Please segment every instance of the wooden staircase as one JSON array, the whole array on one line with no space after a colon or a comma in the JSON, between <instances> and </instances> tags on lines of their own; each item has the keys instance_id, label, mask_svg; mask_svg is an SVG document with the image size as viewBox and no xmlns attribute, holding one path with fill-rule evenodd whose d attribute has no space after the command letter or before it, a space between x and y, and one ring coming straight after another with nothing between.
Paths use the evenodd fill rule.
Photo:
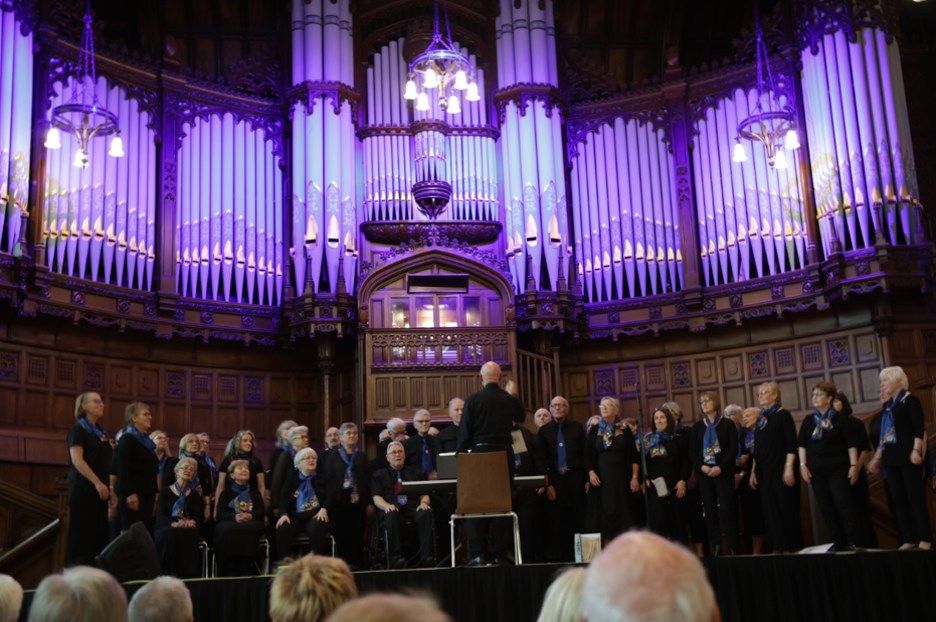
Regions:
<instances>
[{"instance_id":1,"label":"wooden staircase","mask_svg":"<svg viewBox=\"0 0 936 622\"><path fill-rule=\"evenodd\" d=\"M32 589L48 574L60 571L63 565L67 532L67 519L66 496L62 490L57 503L0 480L0 572L15 577L25 589Z\"/></svg>"}]
</instances>

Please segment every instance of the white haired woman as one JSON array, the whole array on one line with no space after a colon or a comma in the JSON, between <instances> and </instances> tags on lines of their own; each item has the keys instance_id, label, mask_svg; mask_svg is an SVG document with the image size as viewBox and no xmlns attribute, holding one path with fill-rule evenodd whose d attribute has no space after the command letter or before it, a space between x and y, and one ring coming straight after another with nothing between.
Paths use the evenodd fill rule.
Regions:
<instances>
[{"instance_id":1,"label":"white haired woman","mask_svg":"<svg viewBox=\"0 0 936 622\"><path fill-rule=\"evenodd\" d=\"M586 441L585 463L589 478L589 485L600 490L600 510L602 536L607 542L630 528L633 522L628 506L628 489L635 493L639 488L639 469L637 459L635 438L629 427L619 422L620 403L616 398L604 397L599 404L601 420L588 434Z\"/></svg>"},{"instance_id":2,"label":"white haired woman","mask_svg":"<svg viewBox=\"0 0 936 622\"><path fill-rule=\"evenodd\" d=\"M871 433L871 442L876 445L876 451L868 466L869 470L875 473L883 472L892 514L897 525L901 541L900 550L915 548L930 550L932 537L925 495L924 472L924 425L922 405L919 399L910 393L908 379L902 367L885 367L880 373L880 394L884 408L872 426L879 429L878 435Z\"/></svg>"},{"instance_id":3,"label":"white haired woman","mask_svg":"<svg viewBox=\"0 0 936 622\"><path fill-rule=\"evenodd\" d=\"M204 513L204 502L196 482L198 466L197 461L191 457L183 457L176 464L173 470L175 481L163 488L158 499L155 526L155 540L164 573L184 578L200 576L197 550Z\"/></svg>"},{"instance_id":4,"label":"white haired woman","mask_svg":"<svg viewBox=\"0 0 936 622\"><path fill-rule=\"evenodd\" d=\"M278 516L279 502L283 486L290 473L295 471L295 457L299 451L309 446L309 434L307 426L296 425L289 429L286 435L288 445L280 452L278 460L272 467L273 471L270 486L270 504L274 512L274 516Z\"/></svg>"},{"instance_id":5,"label":"white haired woman","mask_svg":"<svg viewBox=\"0 0 936 622\"><path fill-rule=\"evenodd\" d=\"M276 525L276 549L279 556L284 559L290 559L294 542L299 532L304 532L308 535L313 552L320 554L331 554L330 539L330 526L328 513L323 504L327 491L327 484L324 477L317 476L318 456L313 449L306 447L296 453L294 459L294 468L290 469L280 490L279 509L280 515Z\"/></svg>"}]
</instances>

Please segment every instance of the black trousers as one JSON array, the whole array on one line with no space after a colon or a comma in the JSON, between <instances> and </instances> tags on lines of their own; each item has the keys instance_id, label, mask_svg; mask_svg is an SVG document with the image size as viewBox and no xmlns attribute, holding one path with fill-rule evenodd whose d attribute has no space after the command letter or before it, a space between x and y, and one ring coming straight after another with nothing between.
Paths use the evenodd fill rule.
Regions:
<instances>
[{"instance_id":1,"label":"black trousers","mask_svg":"<svg viewBox=\"0 0 936 622\"><path fill-rule=\"evenodd\" d=\"M811 483L816 500L830 535L837 549L847 545L858 546L861 538L858 528L852 488L848 481L846 469L819 469L811 471L812 477Z\"/></svg>"},{"instance_id":2,"label":"black trousers","mask_svg":"<svg viewBox=\"0 0 936 622\"><path fill-rule=\"evenodd\" d=\"M397 557L408 558L404 553L404 541L409 541L414 530L418 544L416 559L421 564L431 557L434 557L433 516L432 510L420 510L406 507L394 512L383 512L381 518L381 523L386 535L386 545L391 562Z\"/></svg>"},{"instance_id":3,"label":"black trousers","mask_svg":"<svg viewBox=\"0 0 936 622\"><path fill-rule=\"evenodd\" d=\"M66 546L65 566L82 565L95 565L94 558L109 543L108 508L107 501L102 501L95 488L88 483L79 482L69 486L69 527Z\"/></svg>"},{"instance_id":4,"label":"black trousers","mask_svg":"<svg viewBox=\"0 0 936 622\"><path fill-rule=\"evenodd\" d=\"M870 492L866 474L863 469L855 485L851 487L856 518L858 534L857 547L876 548L877 544L876 534L874 530L871 518L872 512L870 502Z\"/></svg>"},{"instance_id":5,"label":"black trousers","mask_svg":"<svg viewBox=\"0 0 936 622\"><path fill-rule=\"evenodd\" d=\"M782 469L773 471L759 468L757 476L765 522L766 535L774 552L794 552L802 548L800 516L800 494L798 478L792 487L785 485L782 480Z\"/></svg>"},{"instance_id":6,"label":"black trousers","mask_svg":"<svg viewBox=\"0 0 936 622\"><path fill-rule=\"evenodd\" d=\"M138 495L139 500L138 509L135 511L129 509L126 504L126 497L120 497L118 500L118 513L120 520L121 529L126 530L134 523L140 521L145 525L148 531L152 532L155 497L151 495L146 496Z\"/></svg>"},{"instance_id":7,"label":"black trousers","mask_svg":"<svg viewBox=\"0 0 936 622\"><path fill-rule=\"evenodd\" d=\"M365 507L363 503L353 504L348 503L336 505L329 517L333 525L334 534L338 556L345 560L349 565L354 566L358 569L362 569L362 558L365 522Z\"/></svg>"},{"instance_id":8,"label":"black trousers","mask_svg":"<svg viewBox=\"0 0 936 622\"><path fill-rule=\"evenodd\" d=\"M885 466L885 480L891 503L891 512L897 525L902 543L932 542L932 537L926 500L923 466L909 464L900 466Z\"/></svg>"},{"instance_id":9,"label":"black trousers","mask_svg":"<svg viewBox=\"0 0 936 622\"><path fill-rule=\"evenodd\" d=\"M586 502L585 485L587 478L585 470L573 470L557 477L553 484L556 488L557 499L552 508L552 521L557 525L558 541L552 543L551 561L574 561L574 534L582 532L584 527Z\"/></svg>"},{"instance_id":10,"label":"black trousers","mask_svg":"<svg viewBox=\"0 0 936 622\"><path fill-rule=\"evenodd\" d=\"M537 550L541 545L542 539L546 535L537 531L537 508L538 496L534 490L528 489L514 491L512 498L513 511L518 515L518 522L521 540L521 550L524 562L530 562L537 561Z\"/></svg>"},{"instance_id":11,"label":"black trousers","mask_svg":"<svg viewBox=\"0 0 936 622\"><path fill-rule=\"evenodd\" d=\"M684 544L687 539L685 525L686 519L685 515L684 500L675 498L675 490L670 490L668 497L658 498L655 487L651 486L647 493L647 522L650 530L664 537Z\"/></svg>"},{"instance_id":12,"label":"black trousers","mask_svg":"<svg viewBox=\"0 0 936 622\"><path fill-rule=\"evenodd\" d=\"M697 471L696 476L702 501L710 552L714 552L715 547L719 547L723 536L732 552L737 552L739 547L739 536L736 497L733 485L733 474L725 472L714 478Z\"/></svg>"},{"instance_id":13,"label":"black trousers","mask_svg":"<svg viewBox=\"0 0 936 622\"><path fill-rule=\"evenodd\" d=\"M295 541L299 533L304 533L308 536L313 552L320 555L332 555L329 524L315 519L313 512L300 512L288 523L275 528L276 548L277 558L292 555Z\"/></svg>"}]
</instances>

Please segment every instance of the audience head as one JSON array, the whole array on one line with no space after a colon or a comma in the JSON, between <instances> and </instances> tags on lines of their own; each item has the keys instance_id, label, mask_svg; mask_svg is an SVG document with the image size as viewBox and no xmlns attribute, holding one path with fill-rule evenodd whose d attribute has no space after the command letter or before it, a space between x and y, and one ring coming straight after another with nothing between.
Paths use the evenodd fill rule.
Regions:
<instances>
[{"instance_id":1,"label":"audience head","mask_svg":"<svg viewBox=\"0 0 936 622\"><path fill-rule=\"evenodd\" d=\"M757 399L758 403L761 408L769 408L775 404L780 404L781 397L779 384L772 381L767 381L758 386L757 393Z\"/></svg>"},{"instance_id":2,"label":"audience head","mask_svg":"<svg viewBox=\"0 0 936 622\"><path fill-rule=\"evenodd\" d=\"M309 440L308 427L298 425L289 429L286 438L288 442L295 451L309 446Z\"/></svg>"},{"instance_id":3,"label":"audience head","mask_svg":"<svg viewBox=\"0 0 936 622\"><path fill-rule=\"evenodd\" d=\"M317 466L318 455L312 448L306 447L298 451L294 457L294 467L306 474L316 470Z\"/></svg>"},{"instance_id":4,"label":"audience head","mask_svg":"<svg viewBox=\"0 0 936 622\"><path fill-rule=\"evenodd\" d=\"M662 405L653 412L653 427L654 431L660 432L675 433L675 419L671 411L664 405Z\"/></svg>"},{"instance_id":5,"label":"audience head","mask_svg":"<svg viewBox=\"0 0 936 622\"><path fill-rule=\"evenodd\" d=\"M668 409L673 416L677 427L679 426L682 420L683 416L683 412L680 406L677 402L673 401L663 402L662 407Z\"/></svg>"},{"instance_id":6,"label":"audience head","mask_svg":"<svg viewBox=\"0 0 936 622\"><path fill-rule=\"evenodd\" d=\"M269 614L272 622L318 622L324 619L341 605L357 596L357 589L348 565L342 559L309 554L280 568L273 580L270 589Z\"/></svg>"},{"instance_id":7,"label":"audience head","mask_svg":"<svg viewBox=\"0 0 936 622\"><path fill-rule=\"evenodd\" d=\"M448 413L452 423L457 427L460 423L464 408L464 400L459 397L453 397L448 404Z\"/></svg>"},{"instance_id":8,"label":"audience head","mask_svg":"<svg viewBox=\"0 0 936 622\"><path fill-rule=\"evenodd\" d=\"M99 622L103 620L110 622L127 622L127 600L124 590L114 577L102 570L85 566L76 566L65 570L60 574L49 575L42 580L34 594L28 618L28 622Z\"/></svg>"},{"instance_id":9,"label":"audience head","mask_svg":"<svg viewBox=\"0 0 936 622\"><path fill-rule=\"evenodd\" d=\"M201 448L201 442L198 434L188 433L181 438L179 444L179 455L186 454L190 456L197 454Z\"/></svg>"},{"instance_id":10,"label":"audience head","mask_svg":"<svg viewBox=\"0 0 936 622\"><path fill-rule=\"evenodd\" d=\"M502 375L501 368L496 362L488 361L481 366L480 373L483 385L491 383L499 383Z\"/></svg>"},{"instance_id":11,"label":"audience head","mask_svg":"<svg viewBox=\"0 0 936 622\"><path fill-rule=\"evenodd\" d=\"M125 407L124 420L126 426L135 428L144 434L148 434L152 421L152 417L150 407L146 404L142 402L132 402Z\"/></svg>"},{"instance_id":12,"label":"audience head","mask_svg":"<svg viewBox=\"0 0 936 622\"><path fill-rule=\"evenodd\" d=\"M287 442L287 434L292 428L297 426L296 422L292 420L284 420L277 426L276 433L276 442L280 444Z\"/></svg>"},{"instance_id":13,"label":"audience head","mask_svg":"<svg viewBox=\"0 0 936 622\"><path fill-rule=\"evenodd\" d=\"M336 427L329 427L326 432L325 439L326 447L330 449L337 447L340 443L340 430Z\"/></svg>"},{"instance_id":14,"label":"audience head","mask_svg":"<svg viewBox=\"0 0 936 622\"><path fill-rule=\"evenodd\" d=\"M833 408L847 417L853 415L853 410L847 397L843 392L837 392L832 402Z\"/></svg>"},{"instance_id":15,"label":"audience head","mask_svg":"<svg viewBox=\"0 0 936 622\"><path fill-rule=\"evenodd\" d=\"M387 447L386 457L388 463L393 469L398 470L403 467L405 460L405 450L402 443L395 441L391 441Z\"/></svg>"},{"instance_id":16,"label":"audience head","mask_svg":"<svg viewBox=\"0 0 936 622\"><path fill-rule=\"evenodd\" d=\"M197 475L197 463L195 459L190 457L183 457L178 461L174 467L174 473L177 479L181 477L186 481L191 481ZM167 485L165 481L163 485Z\"/></svg>"},{"instance_id":17,"label":"audience head","mask_svg":"<svg viewBox=\"0 0 936 622\"><path fill-rule=\"evenodd\" d=\"M568 414L569 410L569 403L563 396L556 396L551 400L549 410L553 419L558 422L562 422Z\"/></svg>"},{"instance_id":18,"label":"audience head","mask_svg":"<svg viewBox=\"0 0 936 622\"><path fill-rule=\"evenodd\" d=\"M91 422L95 422L103 415L104 407L103 401L99 393L95 392L86 392L81 394L76 398L74 414L76 420L83 417L88 418Z\"/></svg>"},{"instance_id":19,"label":"audience head","mask_svg":"<svg viewBox=\"0 0 936 622\"><path fill-rule=\"evenodd\" d=\"M550 421L551 417L550 410L546 408L539 408L534 414L534 422L537 428L541 427Z\"/></svg>"},{"instance_id":20,"label":"audience head","mask_svg":"<svg viewBox=\"0 0 936 622\"><path fill-rule=\"evenodd\" d=\"M352 422L346 422L341 425L339 430L341 443L345 448L346 451L354 449L357 447L359 439L359 431L357 425Z\"/></svg>"},{"instance_id":21,"label":"audience head","mask_svg":"<svg viewBox=\"0 0 936 622\"><path fill-rule=\"evenodd\" d=\"M618 537L603 550L587 569L581 596L581 620L588 622L664 622L711 622L720 619L713 592L700 560L686 549L650 532L631 531Z\"/></svg>"},{"instance_id":22,"label":"audience head","mask_svg":"<svg viewBox=\"0 0 936 622\"><path fill-rule=\"evenodd\" d=\"M620 402L617 398L606 396L601 399L599 405L599 409L601 417L607 420L614 420L620 415Z\"/></svg>"},{"instance_id":23,"label":"audience head","mask_svg":"<svg viewBox=\"0 0 936 622\"><path fill-rule=\"evenodd\" d=\"M886 398L893 398L902 390L909 390L909 384L908 377L902 368L898 366L883 368L879 375L882 396Z\"/></svg>"},{"instance_id":24,"label":"audience head","mask_svg":"<svg viewBox=\"0 0 936 622\"><path fill-rule=\"evenodd\" d=\"M328 622L396 622L407 619L422 622L449 622L450 618L440 609L435 601L429 596L416 596L397 594L372 594L346 603L340 607L328 618Z\"/></svg>"},{"instance_id":25,"label":"audience head","mask_svg":"<svg viewBox=\"0 0 936 622\"><path fill-rule=\"evenodd\" d=\"M23 590L21 586L15 579L8 575L4 574L0 574L0 622L15 622L19 619L19 615L23 599Z\"/></svg>"},{"instance_id":26,"label":"audience head","mask_svg":"<svg viewBox=\"0 0 936 622\"><path fill-rule=\"evenodd\" d=\"M547 590L537 622L578 622L581 597L581 591L586 571L584 567L571 567L562 572L552 583Z\"/></svg>"},{"instance_id":27,"label":"audience head","mask_svg":"<svg viewBox=\"0 0 936 622\"><path fill-rule=\"evenodd\" d=\"M181 580L170 576L161 576L145 584L133 596L129 605L128 612L129 622L193 622L193 607L189 590Z\"/></svg>"},{"instance_id":28,"label":"audience head","mask_svg":"<svg viewBox=\"0 0 936 622\"><path fill-rule=\"evenodd\" d=\"M743 410L741 417L743 427L752 431L755 427L760 414L760 409L756 407L748 407Z\"/></svg>"},{"instance_id":29,"label":"audience head","mask_svg":"<svg viewBox=\"0 0 936 622\"><path fill-rule=\"evenodd\" d=\"M412 421L414 427L418 435L423 436L427 434L431 425L431 415L429 411L425 409L419 409L414 414Z\"/></svg>"}]
</instances>

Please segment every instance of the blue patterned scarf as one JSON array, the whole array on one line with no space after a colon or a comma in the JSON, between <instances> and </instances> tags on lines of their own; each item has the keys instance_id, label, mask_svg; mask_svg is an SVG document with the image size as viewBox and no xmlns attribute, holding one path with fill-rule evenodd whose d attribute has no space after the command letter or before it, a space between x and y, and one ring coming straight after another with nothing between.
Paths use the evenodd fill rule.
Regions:
<instances>
[{"instance_id":1,"label":"blue patterned scarf","mask_svg":"<svg viewBox=\"0 0 936 622\"><path fill-rule=\"evenodd\" d=\"M312 472L307 476L298 471L299 483L296 493L296 512L306 512L311 511L317 508L319 504L313 485L316 472Z\"/></svg>"},{"instance_id":2,"label":"blue patterned scarf","mask_svg":"<svg viewBox=\"0 0 936 622\"><path fill-rule=\"evenodd\" d=\"M766 427L768 418L775 413L780 409L780 404L775 404L768 408L761 409L756 425L757 430L762 430Z\"/></svg>"},{"instance_id":3,"label":"blue patterned scarf","mask_svg":"<svg viewBox=\"0 0 936 622\"><path fill-rule=\"evenodd\" d=\"M709 466L715 466L717 462L717 457L721 450L717 434L717 427L723 418L719 414L714 421L710 421L708 417L703 417L703 421L706 427L703 438L702 447L703 463Z\"/></svg>"},{"instance_id":4,"label":"blue patterned scarf","mask_svg":"<svg viewBox=\"0 0 936 622\"><path fill-rule=\"evenodd\" d=\"M355 481L354 474L352 469L354 456L358 453L356 448L349 456L343 445L338 445L338 452L340 457L346 466L344 477L343 488L347 490L351 490L355 488Z\"/></svg>"},{"instance_id":5,"label":"blue patterned scarf","mask_svg":"<svg viewBox=\"0 0 936 622\"><path fill-rule=\"evenodd\" d=\"M674 434L666 432L655 431L657 432L647 433L644 437L644 450L648 458L655 458L666 457L668 454L664 442L674 439Z\"/></svg>"},{"instance_id":6,"label":"blue patterned scarf","mask_svg":"<svg viewBox=\"0 0 936 622\"><path fill-rule=\"evenodd\" d=\"M187 517L186 506L186 502L187 494L192 490L191 485L185 489L181 489L178 480L169 487L178 496L172 507L171 513L171 517L181 519Z\"/></svg>"},{"instance_id":7,"label":"blue patterned scarf","mask_svg":"<svg viewBox=\"0 0 936 622\"><path fill-rule=\"evenodd\" d=\"M897 440L893 414L893 408L900 403L905 398L907 391L902 389L895 397L885 402L881 422L879 445L895 444Z\"/></svg>"},{"instance_id":8,"label":"blue patterned scarf","mask_svg":"<svg viewBox=\"0 0 936 622\"><path fill-rule=\"evenodd\" d=\"M244 512L252 513L253 507L252 497L250 493L250 488L249 484L242 485L232 482L231 486L231 490L236 493L236 497L229 502L229 508L235 511L235 513Z\"/></svg>"},{"instance_id":9,"label":"blue patterned scarf","mask_svg":"<svg viewBox=\"0 0 936 622\"><path fill-rule=\"evenodd\" d=\"M831 407L824 413L820 413L818 410L813 413L814 428L810 439L814 441L822 440L826 432L831 431L832 427L832 418L837 412Z\"/></svg>"},{"instance_id":10,"label":"blue patterned scarf","mask_svg":"<svg viewBox=\"0 0 936 622\"><path fill-rule=\"evenodd\" d=\"M106 433L100 425L92 424L84 415L78 419L79 425L89 433L96 437L102 442L106 442Z\"/></svg>"}]
</instances>

